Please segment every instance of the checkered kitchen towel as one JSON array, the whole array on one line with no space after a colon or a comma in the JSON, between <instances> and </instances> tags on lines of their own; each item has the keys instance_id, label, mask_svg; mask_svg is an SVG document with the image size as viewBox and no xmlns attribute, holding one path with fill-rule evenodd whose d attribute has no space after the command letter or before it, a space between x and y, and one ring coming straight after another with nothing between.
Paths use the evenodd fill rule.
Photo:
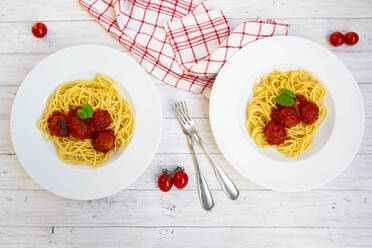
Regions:
<instances>
[{"instance_id":1,"label":"checkered kitchen towel","mask_svg":"<svg viewBox=\"0 0 372 248\"><path fill-rule=\"evenodd\" d=\"M227 60L238 50L247 44L261 38L277 35L287 35L289 25L277 23L271 20L266 21L256 20L244 22L230 34L227 21L223 13L220 9L210 11L207 3L200 0L79 0L82 5L92 14L105 29L118 39L120 43L128 49L146 71L162 81L175 87L187 90L194 93L201 93L208 97L215 78L218 72Z\"/></svg>"}]
</instances>

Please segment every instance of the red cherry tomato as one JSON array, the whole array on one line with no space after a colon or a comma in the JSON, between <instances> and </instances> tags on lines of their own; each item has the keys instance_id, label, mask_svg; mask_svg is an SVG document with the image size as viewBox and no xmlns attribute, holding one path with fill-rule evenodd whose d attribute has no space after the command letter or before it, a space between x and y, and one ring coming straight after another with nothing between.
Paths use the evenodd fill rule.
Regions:
<instances>
[{"instance_id":1,"label":"red cherry tomato","mask_svg":"<svg viewBox=\"0 0 372 248\"><path fill-rule=\"evenodd\" d=\"M41 23L35 23L32 27L32 32L35 37L39 38L43 38L47 33L47 26L45 24Z\"/></svg>"},{"instance_id":2,"label":"red cherry tomato","mask_svg":"<svg viewBox=\"0 0 372 248\"><path fill-rule=\"evenodd\" d=\"M186 187L188 183L188 176L181 167L181 170L178 171L174 174L173 179L175 188L176 186L178 189L182 189Z\"/></svg>"},{"instance_id":3,"label":"red cherry tomato","mask_svg":"<svg viewBox=\"0 0 372 248\"><path fill-rule=\"evenodd\" d=\"M341 46L344 42L344 35L340 32L335 32L333 33L332 33L329 39L331 44L336 47Z\"/></svg>"},{"instance_id":4,"label":"red cherry tomato","mask_svg":"<svg viewBox=\"0 0 372 248\"><path fill-rule=\"evenodd\" d=\"M345 34L344 39L346 44L349 45L354 45L359 41L359 37L357 33L353 32L349 32Z\"/></svg>"},{"instance_id":5,"label":"red cherry tomato","mask_svg":"<svg viewBox=\"0 0 372 248\"><path fill-rule=\"evenodd\" d=\"M167 170L163 170L163 174L158 178L158 186L161 191L166 192L167 192L172 188L173 184L173 180L171 176L171 175L167 174L170 172Z\"/></svg>"}]
</instances>

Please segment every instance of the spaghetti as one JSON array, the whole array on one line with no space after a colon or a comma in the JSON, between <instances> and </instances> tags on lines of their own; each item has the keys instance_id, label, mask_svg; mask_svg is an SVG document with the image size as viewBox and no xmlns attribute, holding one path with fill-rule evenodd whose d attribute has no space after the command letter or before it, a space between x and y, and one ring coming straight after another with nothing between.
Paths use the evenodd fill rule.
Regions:
<instances>
[{"instance_id":1,"label":"spaghetti","mask_svg":"<svg viewBox=\"0 0 372 248\"><path fill-rule=\"evenodd\" d=\"M276 147L284 155L289 158L295 158L301 155L312 146L317 130L325 119L327 115L327 108L323 105L323 100L326 94L326 90L319 81L316 80L313 75L305 70L282 72L276 70L256 80L254 87L254 97L249 103L247 113L246 127L251 137L259 148L263 148L272 147L267 142L264 132L266 125L271 121L271 112L276 106L275 97L281 94L280 90L284 88L292 91L297 94L303 95L307 100L316 104L319 108L319 118L313 124L307 125L303 122L287 130L288 139Z\"/></svg>"},{"instance_id":2,"label":"spaghetti","mask_svg":"<svg viewBox=\"0 0 372 248\"><path fill-rule=\"evenodd\" d=\"M112 78L98 74L93 81L82 80L66 83L58 87L56 91L49 96L47 102L47 106L37 124L37 128L44 133L43 139L53 141L57 151L58 157L63 161L74 165L89 164L95 167L105 165L111 158L112 154L121 150L127 145L133 135L134 129L134 118L128 102L122 98L117 90L114 86L115 82ZM79 140L71 136L67 137L58 137L50 135L50 131L48 128L47 119L56 111L60 111L66 113L82 104L90 104L94 110L99 108L109 111L112 122L108 128L112 130L116 138L114 149L106 153L99 152L94 149L90 139Z\"/></svg>"}]
</instances>

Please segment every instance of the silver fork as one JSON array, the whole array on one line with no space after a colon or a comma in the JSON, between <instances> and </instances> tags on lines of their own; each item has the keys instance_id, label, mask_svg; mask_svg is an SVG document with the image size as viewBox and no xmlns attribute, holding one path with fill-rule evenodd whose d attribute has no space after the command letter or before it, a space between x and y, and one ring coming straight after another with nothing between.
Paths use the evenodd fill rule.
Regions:
<instances>
[{"instance_id":1,"label":"silver fork","mask_svg":"<svg viewBox=\"0 0 372 248\"><path fill-rule=\"evenodd\" d=\"M181 125L187 132L192 137L198 142L202 149L204 153L207 157L220 184L222 188L228 197L233 200L237 199L239 195L239 191L231 180L213 158L204 145L202 140L198 134L198 129L190 115L185 101L180 101L175 103L175 111L178 119Z\"/></svg>"},{"instance_id":2,"label":"silver fork","mask_svg":"<svg viewBox=\"0 0 372 248\"><path fill-rule=\"evenodd\" d=\"M195 148L194 150L195 145L193 140L191 136L180 122L181 120L178 118L181 127L185 135L186 135L189 146L192 156L195 168L197 181L198 191L200 201L203 208L207 210L211 210L214 206L214 201L211 193L207 183L205 179L201 173L198 162L195 152Z\"/></svg>"}]
</instances>

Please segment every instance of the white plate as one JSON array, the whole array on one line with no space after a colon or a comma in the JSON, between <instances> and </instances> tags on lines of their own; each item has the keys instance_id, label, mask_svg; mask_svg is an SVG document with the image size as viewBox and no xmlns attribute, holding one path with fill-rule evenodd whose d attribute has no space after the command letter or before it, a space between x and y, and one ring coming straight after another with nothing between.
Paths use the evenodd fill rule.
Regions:
<instances>
[{"instance_id":1,"label":"white plate","mask_svg":"<svg viewBox=\"0 0 372 248\"><path fill-rule=\"evenodd\" d=\"M219 148L225 157L243 176L264 187L280 191L292 192L309 190L328 182L342 172L352 160L359 148L363 136L364 126L364 107L362 97L356 82L349 70L333 53L313 42L300 38L283 36L262 39L246 46L234 55L221 70L213 86L210 103L210 120L213 133ZM327 89L325 104L329 112L326 120L318 130L313 147L298 158L293 160L287 159L274 148L262 149L258 148L248 134L245 127L247 105L253 94L253 85L256 78L277 69L285 71L299 69L301 68L307 70L315 75Z\"/></svg>"},{"instance_id":2,"label":"white plate","mask_svg":"<svg viewBox=\"0 0 372 248\"><path fill-rule=\"evenodd\" d=\"M68 198L83 200L102 198L117 192L127 187L138 178L150 162L158 146L161 133L161 107L159 99L150 77L129 55L107 47L92 45L86 45L67 48L59 51L49 56L39 63L27 76L19 89L14 102L11 114L11 133L13 144L18 158L23 167L34 180L44 188L57 195ZM77 166L65 163L58 159L53 142L42 140L42 133L36 128L36 124L44 110L47 98L59 85L73 80L84 79L93 79L98 72L112 77L118 82L116 86L124 98L130 102L135 118L135 125L134 136L126 147L119 154L114 154L110 162L105 166L94 170L88 165Z\"/></svg>"}]
</instances>

